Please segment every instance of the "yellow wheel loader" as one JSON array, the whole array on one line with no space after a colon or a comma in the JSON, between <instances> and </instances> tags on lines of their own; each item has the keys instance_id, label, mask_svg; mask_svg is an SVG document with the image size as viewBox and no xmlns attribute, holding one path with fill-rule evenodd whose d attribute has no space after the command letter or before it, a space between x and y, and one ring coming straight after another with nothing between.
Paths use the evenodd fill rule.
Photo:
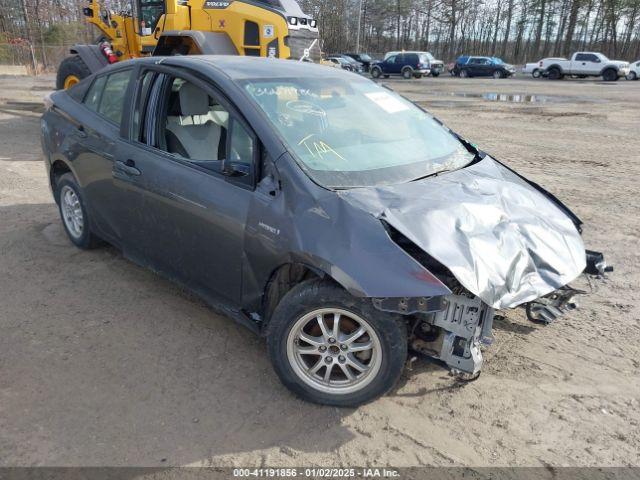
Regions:
<instances>
[{"instance_id":1,"label":"yellow wheel loader","mask_svg":"<svg viewBox=\"0 0 640 480\"><path fill-rule=\"evenodd\" d=\"M59 66L57 77L57 89L67 89L90 74L112 63L142 56L155 55L219 54L226 55L246 55L312 61L320 60L319 37L316 20L303 13L296 0L133 0L130 11L113 13L97 0L91 0L83 12L89 22L97 27L102 33L93 45L76 45L69 50L72 55L64 59Z\"/></svg>"}]
</instances>

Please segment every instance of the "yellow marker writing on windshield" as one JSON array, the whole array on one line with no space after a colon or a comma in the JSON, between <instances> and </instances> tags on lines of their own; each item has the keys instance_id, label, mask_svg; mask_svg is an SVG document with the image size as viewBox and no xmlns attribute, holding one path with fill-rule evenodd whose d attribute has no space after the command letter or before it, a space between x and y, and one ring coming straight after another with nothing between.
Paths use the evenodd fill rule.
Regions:
<instances>
[{"instance_id":1,"label":"yellow marker writing on windshield","mask_svg":"<svg viewBox=\"0 0 640 480\"><path fill-rule=\"evenodd\" d=\"M316 134L311 134L301 140L297 145L303 145L309 152L313 157L318 157L323 158L323 155L328 154L332 154L336 156L345 161L347 160L343 157L330 146L323 141L322 140L309 142L309 139Z\"/></svg>"}]
</instances>

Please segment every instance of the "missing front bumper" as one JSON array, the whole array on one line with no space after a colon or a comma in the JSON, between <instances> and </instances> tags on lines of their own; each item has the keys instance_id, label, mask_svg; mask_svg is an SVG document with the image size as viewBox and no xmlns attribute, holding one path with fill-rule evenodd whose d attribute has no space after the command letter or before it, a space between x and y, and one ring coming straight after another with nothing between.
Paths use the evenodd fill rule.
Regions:
<instances>
[{"instance_id":1,"label":"missing front bumper","mask_svg":"<svg viewBox=\"0 0 640 480\"><path fill-rule=\"evenodd\" d=\"M410 346L416 351L438 359L446 363L453 373L461 374L467 377L475 378L481 371L483 360L480 345L493 343L492 329L494 309L483 303L478 297L471 297L463 295L449 295L443 298L443 309L426 316L415 324L410 340Z\"/></svg>"}]
</instances>

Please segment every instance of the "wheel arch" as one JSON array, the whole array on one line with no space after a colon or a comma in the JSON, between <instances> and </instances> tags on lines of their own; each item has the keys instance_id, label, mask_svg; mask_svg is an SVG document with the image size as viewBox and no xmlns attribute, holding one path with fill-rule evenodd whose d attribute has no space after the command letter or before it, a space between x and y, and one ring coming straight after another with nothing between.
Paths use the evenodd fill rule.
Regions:
<instances>
[{"instance_id":1,"label":"wheel arch","mask_svg":"<svg viewBox=\"0 0 640 480\"><path fill-rule=\"evenodd\" d=\"M78 44L71 47L69 51L71 53L79 56L92 73L94 73L109 65L107 58L101 52L98 45L86 45Z\"/></svg>"},{"instance_id":2,"label":"wheel arch","mask_svg":"<svg viewBox=\"0 0 640 480\"><path fill-rule=\"evenodd\" d=\"M564 74L564 72L562 68L559 64L553 64L549 66L544 70L547 72L551 71L553 69L557 69L562 74Z\"/></svg>"},{"instance_id":3,"label":"wheel arch","mask_svg":"<svg viewBox=\"0 0 640 480\"><path fill-rule=\"evenodd\" d=\"M63 159L58 158L52 161L50 170L49 171L49 180L50 184L56 203L58 202L56 191L57 182L61 176L67 173L71 173L77 181L77 177L69 162Z\"/></svg>"},{"instance_id":4,"label":"wheel arch","mask_svg":"<svg viewBox=\"0 0 640 480\"><path fill-rule=\"evenodd\" d=\"M604 76L605 72L609 71L610 70L615 72L617 76L618 74L619 76L619 67L618 67L614 65L606 65L606 66L602 68L600 72L600 76Z\"/></svg>"}]
</instances>

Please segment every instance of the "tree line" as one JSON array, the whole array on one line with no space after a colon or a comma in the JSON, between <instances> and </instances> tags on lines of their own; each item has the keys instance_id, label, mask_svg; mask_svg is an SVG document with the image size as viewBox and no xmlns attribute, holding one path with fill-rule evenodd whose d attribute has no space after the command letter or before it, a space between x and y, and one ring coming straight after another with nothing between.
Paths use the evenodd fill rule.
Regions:
<instances>
[{"instance_id":1,"label":"tree line","mask_svg":"<svg viewBox=\"0 0 640 480\"><path fill-rule=\"evenodd\" d=\"M462 54L497 56L514 63L537 60L546 56L567 56L577 50L599 51L612 58L632 61L640 59L640 0L331 0L299 0L304 11L318 20L323 51L330 53L360 50L378 55L391 50L411 49L426 50L448 62ZM0 44L66 45L78 42L89 42L98 35L84 21L81 10L86 2L82 0L0 0ZM115 11L127 7L125 0L113 0L106 3Z\"/></svg>"},{"instance_id":2,"label":"tree line","mask_svg":"<svg viewBox=\"0 0 640 480\"><path fill-rule=\"evenodd\" d=\"M568 56L576 50L600 51L611 58L633 61L640 58L640 0L362 0L300 0L304 10L318 20L324 52L360 51L378 54L392 50L410 49L425 50L448 62L463 54L498 56L514 63L532 62L547 56Z\"/></svg>"}]
</instances>

